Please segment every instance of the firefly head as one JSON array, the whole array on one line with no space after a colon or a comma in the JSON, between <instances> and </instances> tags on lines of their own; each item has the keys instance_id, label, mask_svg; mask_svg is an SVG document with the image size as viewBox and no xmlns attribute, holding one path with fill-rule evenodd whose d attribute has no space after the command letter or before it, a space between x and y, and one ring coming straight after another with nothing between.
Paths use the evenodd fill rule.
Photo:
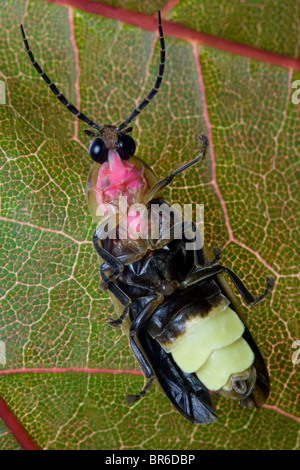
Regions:
<instances>
[{"instance_id":1,"label":"firefly head","mask_svg":"<svg viewBox=\"0 0 300 470\"><path fill-rule=\"evenodd\" d=\"M107 125L100 128L99 133L93 133L89 130L85 130L85 133L90 136L97 137L91 141L89 148L89 152L92 159L96 162L102 164L107 161L109 150L116 150L120 156L122 160L127 160L134 155L136 147L135 142L131 136L127 135L133 128L130 127L120 131L115 126Z\"/></svg>"}]
</instances>

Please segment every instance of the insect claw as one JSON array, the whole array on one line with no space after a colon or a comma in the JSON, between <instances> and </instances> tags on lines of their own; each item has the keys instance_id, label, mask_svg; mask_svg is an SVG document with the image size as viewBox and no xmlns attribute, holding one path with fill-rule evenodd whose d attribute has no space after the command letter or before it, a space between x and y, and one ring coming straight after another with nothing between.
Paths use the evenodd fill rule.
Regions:
<instances>
[{"instance_id":1,"label":"insect claw","mask_svg":"<svg viewBox=\"0 0 300 470\"><path fill-rule=\"evenodd\" d=\"M221 257L222 249L218 246L213 246L212 248L216 257Z\"/></svg>"},{"instance_id":2,"label":"insect claw","mask_svg":"<svg viewBox=\"0 0 300 470\"><path fill-rule=\"evenodd\" d=\"M207 146L209 145L208 138L205 136L207 135L201 134L197 136L199 137L198 138L203 144L203 145Z\"/></svg>"},{"instance_id":3,"label":"insect claw","mask_svg":"<svg viewBox=\"0 0 300 470\"><path fill-rule=\"evenodd\" d=\"M141 397L138 395L137 395L130 394L126 396L125 399L126 404L130 405L134 403L140 399Z\"/></svg>"},{"instance_id":4,"label":"insect claw","mask_svg":"<svg viewBox=\"0 0 300 470\"><path fill-rule=\"evenodd\" d=\"M275 282L275 278L273 276L267 275L266 278L267 284L267 288L268 290L272 289L273 286Z\"/></svg>"},{"instance_id":5,"label":"insect claw","mask_svg":"<svg viewBox=\"0 0 300 470\"><path fill-rule=\"evenodd\" d=\"M152 375L144 387L138 395L136 395L130 394L125 397L125 402L128 404L132 404L144 397L144 396L149 388L150 390L150 388L155 377Z\"/></svg>"},{"instance_id":6,"label":"insect claw","mask_svg":"<svg viewBox=\"0 0 300 470\"><path fill-rule=\"evenodd\" d=\"M108 283L103 281L99 283L99 289L101 292L105 292L108 288Z\"/></svg>"},{"instance_id":7,"label":"insect claw","mask_svg":"<svg viewBox=\"0 0 300 470\"><path fill-rule=\"evenodd\" d=\"M257 305L259 303L265 299L272 289L275 282L275 278L273 276L267 275L266 278L266 283L267 285L265 290L263 294L253 301L250 305L253 306Z\"/></svg>"},{"instance_id":8,"label":"insect claw","mask_svg":"<svg viewBox=\"0 0 300 470\"><path fill-rule=\"evenodd\" d=\"M106 320L106 323L112 327L117 328L121 323L120 319L118 319L116 320L110 317Z\"/></svg>"},{"instance_id":9,"label":"insect claw","mask_svg":"<svg viewBox=\"0 0 300 470\"><path fill-rule=\"evenodd\" d=\"M212 266L216 264L220 261L222 251L220 247L216 246L212 246L212 249L214 253L215 257L212 261L205 263L205 266Z\"/></svg>"},{"instance_id":10,"label":"insect claw","mask_svg":"<svg viewBox=\"0 0 300 470\"><path fill-rule=\"evenodd\" d=\"M215 255L215 258L213 262L215 263L219 261L221 257L222 251L222 249L221 248L217 246L213 246L212 249Z\"/></svg>"}]
</instances>

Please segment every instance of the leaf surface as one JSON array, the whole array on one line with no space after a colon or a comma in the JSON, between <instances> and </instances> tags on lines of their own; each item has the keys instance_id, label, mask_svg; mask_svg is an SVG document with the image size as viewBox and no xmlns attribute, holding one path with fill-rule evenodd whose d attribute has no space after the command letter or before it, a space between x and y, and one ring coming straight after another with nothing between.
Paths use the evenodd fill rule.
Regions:
<instances>
[{"instance_id":1,"label":"leaf surface","mask_svg":"<svg viewBox=\"0 0 300 470\"><path fill-rule=\"evenodd\" d=\"M34 55L49 76L69 100L100 125L121 123L154 85L159 63L159 45L156 34L109 19L53 4L31 1L27 2L7 2L1 14L1 80L5 81L7 105L0 105L1 133L1 270L3 279L1 286L0 339L6 345L6 364L0 365L0 393L40 449L291 449L297 447L299 370L292 360L292 344L299 336L296 311L299 294L298 270L299 262L299 193L298 188L300 107L291 102L292 82L300 78L299 73L185 41L166 37L167 57L166 75L159 94L134 123L133 137L137 140L137 155L146 161L161 178L196 155L199 147L197 135L204 131L210 138L209 152L204 163L178 177L166 191L166 196L175 202L205 205L205 239L208 244L222 246L222 263L235 270L254 294L264 290L266 274L276 277L275 290L267 300L252 310L245 308L248 324L266 360L271 374L272 392L266 407L260 410L243 409L236 403L220 399L217 410L219 418L216 424L196 428L176 412L161 391L153 387L142 403L129 407L124 402L124 395L138 392L145 384L124 334L107 326L105 319L115 314L109 296L99 292L98 260L91 242L94 225L88 211L85 199L85 186L90 164L88 152L89 139L83 132L86 127L62 106L33 68L24 49L18 27L22 21ZM240 36L235 23L245 6L236 4L225 28L214 29L225 6L214 1L208 32L250 45L265 48L265 43L255 36L255 21L246 22ZM189 16L189 26L202 31L205 3L181 1L168 15L178 22ZM296 57L291 30L284 28L281 32L286 41L274 40L269 50ZM259 28L275 34L278 29L274 13L268 22L266 15L270 2L261 2ZM0 445L2 449L20 448L9 430L0 423Z\"/></svg>"}]
</instances>

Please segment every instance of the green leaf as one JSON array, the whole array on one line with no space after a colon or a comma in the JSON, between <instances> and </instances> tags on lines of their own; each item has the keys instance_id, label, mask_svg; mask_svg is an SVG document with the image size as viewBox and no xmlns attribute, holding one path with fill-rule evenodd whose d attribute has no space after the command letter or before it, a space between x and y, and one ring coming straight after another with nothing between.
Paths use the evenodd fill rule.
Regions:
<instances>
[{"instance_id":1,"label":"green leaf","mask_svg":"<svg viewBox=\"0 0 300 470\"><path fill-rule=\"evenodd\" d=\"M253 2L227 2L220 0L202 0L200 6L198 0L181 0L172 11L172 20L185 25L192 29L234 42L255 47L272 52L296 58L300 58L300 51L298 45L297 36L299 29L300 12L298 3L291 0L281 3L274 0L257 0Z\"/></svg>"},{"instance_id":2,"label":"green leaf","mask_svg":"<svg viewBox=\"0 0 300 470\"><path fill-rule=\"evenodd\" d=\"M159 44L156 34L109 19L49 3L7 1L1 12L1 77L6 87L6 104L0 105L1 133L1 287L0 340L5 342L7 363L0 365L0 394L40 449L292 449L297 447L299 365L292 363L293 343L300 337L297 321L299 249L298 188L300 106L291 102L292 82L300 78L298 72L166 36L167 56L166 75L158 95L133 124L138 156L145 160L161 178L195 156L199 148L198 133L205 132L210 138L209 152L204 163L178 177L166 191L166 197L175 202L205 204L205 237L207 244L222 246L222 263L236 271L254 294L263 292L267 274L275 276L275 290L267 300L252 310L245 308L248 324L267 362L271 377L272 392L265 408L258 410L240 408L238 403L221 399L217 407L218 421L212 425L195 427L178 414L160 390L154 386L141 403L128 407L124 402L124 395L141 391L144 381L124 334L107 326L105 319L115 314L109 296L99 291L99 263L91 242L94 226L85 201L85 186L90 164L88 152L89 139L83 132L86 127L61 105L32 66L23 46L19 26L22 21L34 55L61 92L86 115L101 125L121 123L154 85L159 63ZM226 29L216 26L227 4L214 1L209 21L203 20L206 3L180 1L168 15L178 22L189 17L189 26L209 33L295 57L295 35L292 28L279 29L274 12L269 18L270 2L259 2L259 28L249 17L243 28L236 28L247 5L235 3L226 19ZM2 449L20 448L9 430L0 423L0 445ZM275 38L269 49L265 45L263 31ZM284 10L293 12L292 5Z\"/></svg>"}]
</instances>

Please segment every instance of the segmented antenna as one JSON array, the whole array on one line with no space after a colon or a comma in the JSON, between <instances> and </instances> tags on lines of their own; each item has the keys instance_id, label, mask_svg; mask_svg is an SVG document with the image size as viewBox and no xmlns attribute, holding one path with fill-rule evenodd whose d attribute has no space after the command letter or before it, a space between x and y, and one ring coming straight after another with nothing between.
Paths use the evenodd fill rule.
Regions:
<instances>
[{"instance_id":1,"label":"segmented antenna","mask_svg":"<svg viewBox=\"0 0 300 470\"><path fill-rule=\"evenodd\" d=\"M26 51L33 65L37 71L61 103L66 106L69 111L75 115L75 116L83 121L90 126L100 131L100 127L98 125L88 118L69 102L62 93L60 93L55 84L51 82L49 78L36 61L30 48L27 40L25 34L22 24L20 26L24 43L25 45Z\"/></svg>"},{"instance_id":2,"label":"segmented antenna","mask_svg":"<svg viewBox=\"0 0 300 470\"><path fill-rule=\"evenodd\" d=\"M24 43L25 45L26 51L34 67L61 103L66 106L68 110L91 127L100 131L101 129L98 125L88 118L66 99L64 95L60 93L56 86L49 78L36 61L30 48L22 24L20 26ZM147 106L150 101L156 94L160 88L164 72L165 62L165 47L160 11L158 11L158 28L159 32L161 49L160 54L159 72L156 78L155 84L149 93L134 110L127 119L120 124L115 130L119 131L123 129ZM91 131L85 131L87 135L94 136L99 135L89 132ZM123 132L130 132L132 128L123 130Z\"/></svg>"},{"instance_id":3,"label":"segmented antenna","mask_svg":"<svg viewBox=\"0 0 300 470\"><path fill-rule=\"evenodd\" d=\"M160 11L158 11L158 27L160 38L160 43L161 47L160 58L159 72L156 78L156 81L154 86L149 93L134 110L127 119L120 124L117 128L117 130L122 130L147 106L150 101L156 94L160 88L164 72L165 62L165 46L162 26L161 23L161 18Z\"/></svg>"}]
</instances>

